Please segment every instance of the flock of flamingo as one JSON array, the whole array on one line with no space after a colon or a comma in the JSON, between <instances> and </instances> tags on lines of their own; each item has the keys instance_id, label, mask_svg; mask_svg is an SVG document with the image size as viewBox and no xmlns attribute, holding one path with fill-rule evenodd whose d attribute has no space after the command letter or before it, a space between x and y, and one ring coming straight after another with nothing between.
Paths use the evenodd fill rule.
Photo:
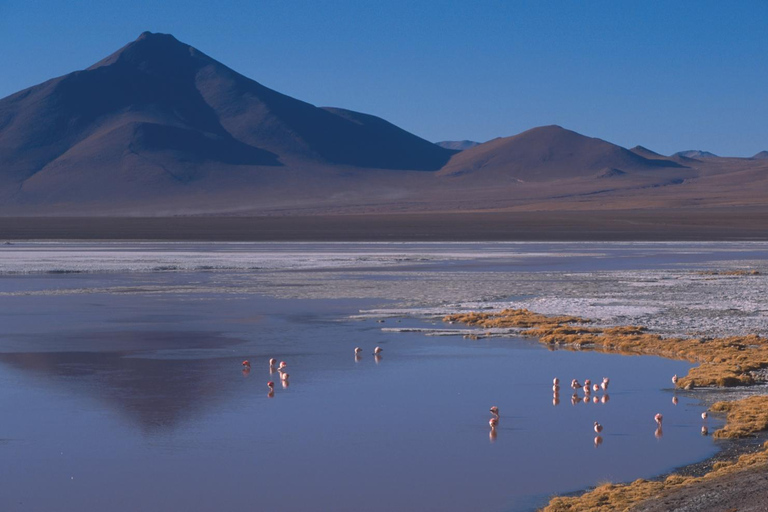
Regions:
<instances>
[{"instance_id":1,"label":"flock of flamingo","mask_svg":"<svg viewBox=\"0 0 768 512\"><path fill-rule=\"evenodd\" d=\"M601 384L593 383L587 378L582 386L577 379L572 379L570 386L574 391L571 400L572 405L582 402L589 403L591 392L603 392L602 397L594 396L590 399L594 403L605 403L609 400L608 389L610 382L609 377L603 377ZM499 408L495 405L489 408L492 416L489 421L491 441L495 440L497 435L496 429L499 424L500 419ZM593 429L596 435L594 439L595 447L601 446L603 439L601 435L604 428L597 420L593 424ZM560 390L560 381L556 376L553 380L553 405L557 406L560 402L559 394ZM657 426L655 432L655 436L659 438L663 436L662 424L663 424L663 415L660 413L656 413L653 418ZM701 429L702 435L708 435L708 427L704 424ZM708 415L706 411L701 414L701 419L706 422ZM673 384L677 384L678 376L674 375L672 379ZM578 391L579 389L583 390L584 396L579 398ZM677 396L674 396L672 400L675 406L678 402Z\"/></svg>"},{"instance_id":2,"label":"flock of flamingo","mask_svg":"<svg viewBox=\"0 0 768 512\"><path fill-rule=\"evenodd\" d=\"M283 388L288 388L290 383L290 374L286 371L287 367L287 363L283 360L277 366L277 361L274 357L269 360L269 368L270 374L277 372L278 374ZM245 360L241 363L243 375L246 376L251 372L251 364L249 360ZM379 363L381 359L382 348L377 346L373 352L375 362ZM269 390L267 396L270 398L274 397L274 391L275 385L274 381L268 381L267 384ZM361 357L362 349L357 346L354 350L355 361L359 361Z\"/></svg>"},{"instance_id":3,"label":"flock of flamingo","mask_svg":"<svg viewBox=\"0 0 768 512\"><path fill-rule=\"evenodd\" d=\"M582 402L589 403L591 392L596 392L591 398L592 403L607 403L610 399L607 392L610 382L609 377L603 377L601 384L593 383L587 378L582 386L577 379L572 379L570 386L574 391L571 398L572 405ZM270 358L269 363L270 374L278 372L283 389L289 387L289 380L290 376L287 372L287 362L281 361L278 366L275 358ZM495 441L497 434L496 429L500 420L499 408L495 405L489 408L492 416L489 421L490 431L490 439ZM595 420L593 428L596 435L594 439L595 447L601 446L603 439L601 435L604 426ZM556 376L553 380L553 405L559 405L560 381ZM657 426L655 435L658 439L663 436L662 426L663 416L660 412L653 416ZM383 349L377 345L373 352L376 363L380 362ZM244 375L249 375L251 368L251 364L249 360L243 360L242 365ZM268 397L273 398L275 385L274 381L268 381ZM354 352L355 362L360 360L362 351L361 347L355 347ZM702 435L708 435L708 427L704 424L701 429ZM673 385L677 383L679 377L675 374L672 378ZM704 411L701 415L702 420L706 421L708 416ZM672 400L675 406L678 402L677 395ZM582 389L584 396L580 397L577 392ZM598 398L597 394L602 391L603 395Z\"/></svg>"}]
</instances>

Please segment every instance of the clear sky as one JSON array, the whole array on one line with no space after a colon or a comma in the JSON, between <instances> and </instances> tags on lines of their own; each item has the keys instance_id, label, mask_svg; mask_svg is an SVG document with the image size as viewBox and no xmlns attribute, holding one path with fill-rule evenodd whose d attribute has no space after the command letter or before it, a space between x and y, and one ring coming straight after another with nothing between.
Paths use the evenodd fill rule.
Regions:
<instances>
[{"instance_id":1,"label":"clear sky","mask_svg":"<svg viewBox=\"0 0 768 512\"><path fill-rule=\"evenodd\" d=\"M408 0L253 0L233 1L161 0L0 0L0 98L55 76L86 67L134 39L144 30L170 33L264 85L317 105L342 107L378 115L429 140L460 139L484 140L511 135L538 125L556 124L629 147L640 144L665 154L686 149L705 149L721 155L748 156L768 148L768 0L641 0L420 1Z\"/></svg>"}]
</instances>

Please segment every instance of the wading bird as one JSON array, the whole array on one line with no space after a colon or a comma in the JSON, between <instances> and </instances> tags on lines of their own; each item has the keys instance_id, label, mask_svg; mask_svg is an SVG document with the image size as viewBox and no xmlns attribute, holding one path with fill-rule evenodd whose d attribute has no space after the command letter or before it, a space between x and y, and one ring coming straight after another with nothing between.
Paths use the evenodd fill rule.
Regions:
<instances>
[{"instance_id":1,"label":"wading bird","mask_svg":"<svg viewBox=\"0 0 768 512\"><path fill-rule=\"evenodd\" d=\"M594 423L594 429L595 433L600 434L603 430L603 426L599 423L596 420Z\"/></svg>"}]
</instances>

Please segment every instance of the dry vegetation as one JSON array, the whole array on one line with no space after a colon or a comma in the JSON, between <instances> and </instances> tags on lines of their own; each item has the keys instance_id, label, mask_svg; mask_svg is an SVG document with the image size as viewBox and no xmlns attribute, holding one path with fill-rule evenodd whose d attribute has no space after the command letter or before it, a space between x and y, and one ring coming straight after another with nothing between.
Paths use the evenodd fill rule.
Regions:
<instances>
[{"instance_id":1,"label":"dry vegetation","mask_svg":"<svg viewBox=\"0 0 768 512\"><path fill-rule=\"evenodd\" d=\"M756 270L744 269L740 269L738 270L734 270L720 271L716 270L712 271L701 271L695 273L699 275L716 276L753 276L760 275L760 272Z\"/></svg>"},{"instance_id":2,"label":"dry vegetation","mask_svg":"<svg viewBox=\"0 0 768 512\"><path fill-rule=\"evenodd\" d=\"M723 401L713 404L710 410L714 412L723 412L727 413L727 423L724 428L717 430L714 434L715 437L722 438L738 438L749 437L753 435L757 432L768 430L768 396L753 396L737 401Z\"/></svg>"},{"instance_id":3,"label":"dry vegetation","mask_svg":"<svg viewBox=\"0 0 768 512\"><path fill-rule=\"evenodd\" d=\"M700 338L665 338L657 334L647 332L646 328L639 326L599 327L589 326L590 321L579 317L565 316L550 317L522 309L508 309L497 313L471 313L448 315L443 320L450 322L459 322L483 328L523 328L522 334L536 337L543 343L568 347L591 348L637 355L653 355L699 363L697 367L692 368L687 376L679 379L676 386L688 389L698 386L712 386L725 387L754 384L755 380L752 372L768 367L768 340L756 335L708 339Z\"/></svg>"},{"instance_id":4,"label":"dry vegetation","mask_svg":"<svg viewBox=\"0 0 768 512\"><path fill-rule=\"evenodd\" d=\"M640 479L628 484L604 484L582 495L573 497L555 497L541 512L611 512L628 510L634 505L657 496L664 492L672 491L688 485L717 478L740 471L759 466L768 465L768 442L758 452L744 455L733 461L719 462L714 465L712 471L701 477L683 476L675 474L669 476L663 480L651 481Z\"/></svg>"},{"instance_id":5,"label":"dry vegetation","mask_svg":"<svg viewBox=\"0 0 768 512\"><path fill-rule=\"evenodd\" d=\"M678 380L677 386L689 389L698 386L727 386L746 385L754 383L752 371L768 367L768 340L755 335L712 339L686 338L666 338L647 332L643 326L625 326L604 328L591 326L589 320L577 317L563 316L549 317L522 309L509 309L496 313L473 313L449 315L444 320L450 322L459 322L483 328L523 328L522 334L539 338L542 343L567 347L592 348L634 355L643 354L697 362L699 366L692 368L687 376ZM744 455L733 461L717 462L709 473L700 477L672 474L663 480L651 481L640 479L628 484L604 484L579 496L553 498L542 512L575 512L584 511L609 512L629 510L632 506L668 491L754 467L768 464L768 442L758 452ZM753 396L738 401L715 403L710 410L714 412L727 412L727 422L725 427L715 432L714 437L731 438L747 437L768 429L768 396Z\"/></svg>"}]
</instances>

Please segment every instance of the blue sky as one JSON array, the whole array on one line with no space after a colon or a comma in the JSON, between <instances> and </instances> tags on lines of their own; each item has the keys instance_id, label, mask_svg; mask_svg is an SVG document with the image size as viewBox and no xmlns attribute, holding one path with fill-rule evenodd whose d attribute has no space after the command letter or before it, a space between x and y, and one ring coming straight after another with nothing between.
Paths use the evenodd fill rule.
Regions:
<instances>
[{"instance_id":1,"label":"blue sky","mask_svg":"<svg viewBox=\"0 0 768 512\"><path fill-rule=\"evenodd\" d=\"M144 30L170 33L262 84L316 105L343 107L378 115L429 140L458 139L487 140L547 124L556 124L629 147L640 144L663 153L700 148L724 155L747 156L768 148L768 1L654 0L483 1L263 0L205 2L199 1L104 1L0 0L0 98L49 78L87 67L135 38Z\"/></svg>"}]
</instances>

